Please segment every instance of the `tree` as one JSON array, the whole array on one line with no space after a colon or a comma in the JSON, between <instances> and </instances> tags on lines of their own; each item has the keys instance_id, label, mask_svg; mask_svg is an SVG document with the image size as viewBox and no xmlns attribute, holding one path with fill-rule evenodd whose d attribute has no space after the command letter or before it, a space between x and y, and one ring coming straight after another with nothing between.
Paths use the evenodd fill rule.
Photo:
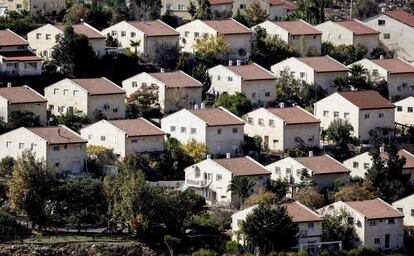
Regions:
<instances>
[{"instance_id":1,"label":"tree","mask_svg":"<svg viewBox=\"0 0 414 256\"><path fill-rule=\"evenodd\" d=\"M96 72L95 68L97 64L97 60L96 55L90 44L88 39L86 36L77 34L74 31L72 26L67 26L64 31L63 36L58 36L57 40L57 44L53 48L52 59L51 63L59 67L60 73L70 77L89 77L93 76Z\"/></svg>"},{"instance_id":2,"label":"tree","mask_svg":"<svg viewBox=\"0 0 414 256\"><path fill-rule=\"evenodd\" d=\"M150 54L150 59L161 67L165 69L173 69L176 65L178 61L179 57L179 49L178 45L174 45L168 44L164 42L158 42L155 44L155 48L154 53Z\"/></svg>"},{"instance_id":3,"label":"tree","mask_svg":"<svg viewBox=\"0 0 414 256\"><path fill-rule=\"evenodd\" d=\"M150 114L152 109L158 102L158 87L154 85L142 85L139 90L138 90L130 95L127 99L127 103L132 106L136 108L131 112L132 116L141 116L146 117Z\"/></svg>"},{"instance_id":4,"label":"tree","mask_svg":"<svg viewBox=\"0 0 414 256\"><path fill-rule=\"evenodd\" d=\"M263 253L270 251L278 251L289 250L292 246L296 245L297 240L296 237L298 230L298 226L292 222L291 218L288 214L286 207L278 205L272 206L268 204L260 204L251 212L241 224L241 231L246 237L247 241L253 245L258 246Z\"/></svg>"},{"instance_id":5,"label":"tree","mask_svg":"<svg viewBox=\"0 0 414 256\"><path fill-rule=\"evenodd\" d=\"M355 18L362 20L366 19L379 13L379 8L378 3L374 0L357 0L355 4L352 9L352 13Z\"/></svg>"},{"instance_id":6,"label":"tree","mask_svg":"<svg viewBox=\"0 0 414 256\"><path fill-rule=\"evenodd\" d=\"M111 23L112 25L124 20L133 20L136 18L135 17L132 10L128 8L128 7L125 0L110 0L106 3L111 7L112 15Z\"/></svg>"},{"instance_id":7,"label":"tree","mask_svg":"<svg viewBox=\"0 0 414 256\"><path fill-rule=\"evenodd\" d=\"M214 107L223 107L228 110L234 114L238 116L241 116L247 113L252 110L252 105L250 101L247 98L245 94L240 93L236 92L236 93L232 95L226 94L222 94L216 101L214 105Z\"/></svg>"},{"instance_id":8,"label":"tree","mask_svg":"<svg viewBox=\"0 0 414 256\"><path fill-rule=\"evenodd\" d=\"M348 143L352 142L351 132L354 130L352 126L347 120L340 119L336 119L331 122L326 131L326 135L327 139L332 141L338 145L340 147L346 147Z\"/></svg>"},{"instance_id":9,"label":"tree","mask_svg":"<svg viewBox=\"0 0 414 256\"><path fill-rule=\"evenodd\" d=\"M40 126L40 121L39 116L38 116L32 112L27 110L15 110L10 113L9 120L6 126L7 130L11 130L16 129L22 127L28 127L26 128Z\"/></svg>"},{"instance_id":10,"label":"tree","mask_svg":"<svg viewBox=\"0 0 414 256\"><path fill-rule=\"evenodd\" d=\"M255 186L256 185L254 181L250 180L248 177L244 176L235 176L231 181L229 185L228 184L227 192L231 192L232 195L234 195L238 196L238 200L241 206L242 205L243 205L245 199L249 197L252 191Z\"/></svg>"},{"instance_id":11,"label":"tree","mask_svg":"<svg viewBox=\"0 0 414 256\"><path fill-rule=\"evenodd\" d=\"M350 67L349 71L350 75L348 79L349 79L349 85L353 88L358 89L356 90L367 89L369 88L369 85L365 77L364 78L365 70L365 69L363 65L361 64L354 64Z\"/></svg>"},{"instance_id":12,"label":"tree","mask_svg":"<svg viewBox=\"0 0 414 256\"><path fill-rule=\"evenodd\" d=\"M204 36L195 42L194 46L194 50L195 49L197 53L205 57L212 56L216 57L217 58L222 58L227 55L230 50L230 44L226 42L223 35L206 35L208 36Z\"/></svg>"},{"instance_id":13,"label":"tree","mask_svg":"<svg viewBox=\"0 0 414 256\"><path fill-rule=\"evenodd\" d=\"M134 48L134 52L136 56L138 53L138 48L139 48L141 44L141 40L137 40L133 41L135 40L130 40L130 46Z\"/></svg>"},{"instance_id":14,"label":"tree","mask_svg":"<svg viewBox=\"0 0 414 256\"><path fill-rule=\"evenodd\" d=\"M255 1L245 9L246 17L250 27L254 26L267 20L269 16L266 11L267 10L262 9L260 3L257 1Z\"/></svg>"},{"instance_id":15,"label":"tree","mask_svg":"<svg viewBox=\"0 0 414 256\"><path fill-rule=\"evenodd\" d=\"M348 248L352 247L356 238L356 233L354 227L348 221L348 217L350 217L349 213L344 210L338 212L334 212L330 214L323 215L322 230L322 237L323 241L342 241L344 248Z\"/></svg>"},{"instance_id":16,"label":"tree","mask_svg":"<svg viewBox=\"0 0 414 256\"><path fill-rule=\"evenodd\" d=\"M277 195L269 191L267 191L260 189L248 197L242 206L243 209L245 209L249 207L257 204L261 204L265 203L270 204L277 202Z\"/></svg>"},{"instance_id":17,"label":"tree","mask_svg":"<svg viewBox=\"0 0 414 256\"><path fill-rule=\"evenodd\" d=\"M120 47L120 44L117 38L115 38L110 34L108 33L106 36L106 38L105 43L107 47Z\"/></svg>"},{"instance_id":18,"label":"tree","mask_svg":"<svg viewBox=\"0 0 414 256\"><path fill-rule=\"evenodd\" d=\"M294 187L293 197L295 200L300 202L308 207L312 209L317 209L323 206L325 202L324 196L322 195L316 187L308 186L303 186L295 188Z\"/></svg>"},{"instance_id":19,"label":"tree","mask_svg":"<svg viewBox=\"0 0 414 256\"><path fill-rule=\"evenodd\" d=\"M368 52L367 48L364 46L359 44L355 46L353 45L341 45L335 46L331 43L329 42L323 42L322 45L322 55L328 55L330 56L339 62L342 63L346 65L353 63L360 60L364 58Z\"/></svg>"},{"instance_id":20,"label":"tree","mask_svg":"<svg viewBox=\"0 0 414 256\"><path fill-rule=\"evenodd\" d=\"M85 125L89 124L91 123L88 117L87 116L77 115L73 113L69 112L65 114L57 116L52 116L52 120L54 121L50 122L54 125L64 125L77 132Z\"/></svg>"},{"instance_id":21,"label":"tree","mask_svg":"<svg viewBox=\"0 0 414 256\"><path fill-rule=\"evenodd\" d=\"M9 177L12 175L12 171L14 166L16 162L13 157L7 156L0 161L0 177L6 178L4 177Z\"/></svg>"},{"instance_id":22,"label":"tree","mask_svg":"<svg viewBox=\"0 0 414 256\"><path fill-rule=\"evenodd\" d=\"M109 27L110 23L109 23L112 18L112 13L108 10L103 8L102 4L98 4L97 1L93 1L91 5L84 18L85 22L86 22L92 26L100 31L104 29L105 28Z\"/></svg>"},{"instance_id":23,"label":"tree","mask_svg":"<svg viewBox=\"0 0 414 256\"><path fill-rule=\"evenodd\" d=\"M196 4L192 1L190 1L189 11L192 15L193 19L198 19L203 20L210 19L211 15L210 6L210 4L208 0L196 0Z\"/></svg>"},{"instance_id":24,"label":"tree","mask_svg":"<svg viewBox=\"0 0 414 256\"><path fill-rule=\"evenodd\" d=\"M55 171L49 167L44 160L36 160L33 154L29 151L24 151L20 157L17 160L12 172L12 177L9 184L9 195L11 208L17 212L27 215L33 223L34 225L38 225L39 230L50 223L51 216L51 205L48 203L51 199L54 193L57 182Z\"/></svg>"},{"instance_id":25,"label":"tree","mask_svg":"<svg viewBox=\"0 0 414 256\"><path fill-rule=\"evenodd\" d=\"M335 201L358 201L374 199L378 197L375 191L375 188L373 187L371 182L367 181L368 182L363 182L362 184L358 182L349 183L349 184L343 187L337 192L334 195Z\"/></svg>"},{"instance_id":26,"label":"tree","mask_svg":"<svg viewBox=\"0 0 414 256\"><path fill-rule=\"evenodd\" d=\"M187 154L194 163L196 163L200 162L205 159L206 156L208 152L208 148L207 147L204 143L200 143L194 140L182 145L183 150L185 154Z\"/></svg>"},{"instance_id":27,"label":"tree","mask_svg":"<svg viewBox=\"0 0 414 256\"><path fill-rule=\"evenodd\" d=\"M81 6L77 5L74 5L67 9L65 16L63 18L63 22L66 24L75 24L80 23L82 19L84 19L88 10L86 7Z\"/></svg>"},{"instance_id":28,"label":"tree","mask_svg":"<svg viewBox=\"0 0 414 256\"><path fill-rule=\"evenodd\" d=\"M186 153L182 147L180 142L176 139L171 137L167 137L165 144L165 152L164 156L163 161L160 161L157 169L161 170L163 177L168 180L178 180L184 178L184 169L194 163Z\"/></svg>"},{"instance_id":29,"label":"tree","mask_svg":"<svg viewBox=\"0 0 414 256\"><path fill-rule=\"evenodd\" d=\"M338 91L343 91L347 89L350 89L347 79L346 80L343 76L340 76L336 77L334 81L334 85L331 87L335 87L337 90Z\"/></svg>"},{"instance_id":30,"label":"tree","mask_svg":"<svg viewBox=\"0 0 414 256\"><path fill-rule=\"evenodd\" d=\"M288 180L284 179L278 179L274 180L271 180L269 183L267 190L275 194L275 199L278 203L279 202L285 198L288 192L289 188L289 184Z\"/></svg>"},{"instance_id":31,"label":"tree","mask_svg":"<svg viewBox=\"0 0 414 256\"><path fill-rule=\"evenodd\" d=\"M109 165L116 165L118 159L117 155L113 152L113 149L102 147L104 146L90 145L87 147L88 161L88 171L91 173L95 173L95 175L100 176L103 174L102 171L104 166Z\"/></svg>"}]
</instances>

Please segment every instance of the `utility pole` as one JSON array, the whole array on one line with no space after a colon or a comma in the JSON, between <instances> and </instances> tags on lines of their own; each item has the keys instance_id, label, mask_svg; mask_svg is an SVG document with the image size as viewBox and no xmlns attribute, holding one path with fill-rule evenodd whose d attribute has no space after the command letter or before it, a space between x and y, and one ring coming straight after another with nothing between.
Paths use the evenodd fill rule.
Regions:
<instances>
[{"instance_id":1,"label":"utility pole","mask_svg":"<svg viewBox=\"0 0 414 256\"><path fill-rule=\"evenodd\" d=\"M351 0L350 5L350 17L349 15L350 19L351 21L352 19L352 12L353 4L353 0Z\"/></svg>"}]
</instances>

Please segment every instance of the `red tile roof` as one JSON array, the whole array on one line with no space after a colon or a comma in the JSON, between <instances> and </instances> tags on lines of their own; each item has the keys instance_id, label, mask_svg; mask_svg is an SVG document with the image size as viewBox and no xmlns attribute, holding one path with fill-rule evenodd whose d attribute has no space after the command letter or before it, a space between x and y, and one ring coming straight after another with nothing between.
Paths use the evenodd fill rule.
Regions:
<instances>
[{"instance_id":1,"label":"red tile roof","mask_svg":"<svg viewBox=\"0 0 414 256\"><path fill-rule=\"evenodd\" d=\"M395 108L395 106L388 100L382 96L377 92L372 90L363 90L359 91L347 91L337 92L337 93L357 107L362 110L373 109L382 109Z\"/></svg>"},{"instance_id":2,"label":"red tile roof","mask_svg":"<svg viewBox=\"0 0 414 256\"><path fill-rule=\"evenodd\" d=\"M166 87L173 88L179 88L198 87L202 87L202 84L198 81L193 78L182 71L176 71L172 72L167 72L149 73L149 75L153 76L153 77L166 85Z\"/></svg>"},{"instance_id":3,"label":"red tile roof","mask_svg":"<svg viewBox=\"0 0 414 256\"><path fill-rule=\"evenodd\" d=\"M407 12L400 10L393 10L389 11L386 11L384 14L409 26L414 27L414 16Z\"/></svg>"},{"instance_id":4,"label":"red tile roof","mask_svg":"<svg viewBox=\"0 0 414 256\"><path fill-rule=\"evenodd\" d=\"M152 21L127 21L130 25L136 28L141 31L149 37L166 36L179 36L179 33L174 29L165 23L159 20L156 20Z\"/></svg>"},{"instance_id":5,"label":"red tile roof","mask_svg":"<svg viewBox=\"0 0 414 256\"><path fill-rule=\"evenodd\" d=\"M400 157L404 157L406 160L406 162L403 168L406 169L414 169L414 155L413 155L409 152L403 149L399 150L398 154ZM382 159L382 160L387 161L389 157L388 153L381 153L380 155Z\"/></svg>"},{"instance_id":6,"label":"red tile roof","mask_svg":"<svg viewBox=\"0 0 414 256\"><path fill-rule=\"evenodd\" d=\"M8 100L11 104L32 103L40 103L47 102L46 98L42 96L29 87L27 86L22 86L20 87L10 87L0 88L0 96Z\"/></svg>"},{"instance_id":7,"label":"red tile roof","mask_svg":"<svg viewBox=\"0 0 414 256\"><path fill-rule=\"evenodd\" d=\"M130 137L148 136L163 135L165 134L161 129L156 126L145 119L143 118L140 118L136 119L113 120L107 121L118 128L124 132Z\"/></svg>"},{"instance_id":8,"label":"red tile roof","mask_svg":"<svg viewBox=\"0 0 414 256\"><path fill-rule=\"evenodd\" d=\"M227 19L225 20L203 20L204 23L218 32L218 34L224 35L237 34L251 34L252 30L240 23L233 19Z\"/></svg>"},{"instance_id":9,"label":"red tile roof","mask_svg":"<svg viewBox=\"0 0 414 256\"><path fill-rule=\"evenodd\" d=\"M0 52L0 56L2 56L3 57L5 61L40 61L43 59L32 52L28 50L24 50L26 51L16 51L4 52Z\"/></svg>"},{"instance_id":10,"label":"red tile roof","mask_svg":"<svg viewBox=\"0 0 414 256\"><path fill-rule=\"evenodd\" d=\"M77 34L86 36L89 39L104 39L105 37L102 33L86 23L82 23L80 24L73 24L72 26L75 33ZM66 26L64 25L56 25L54 26L63 32Z\"/></svg>"},{"instance_id":11,"label":"red tile roof","mask_svg":"<svg viewBox=\"0 0 414 256\"><path fill-rule=\"evenodd\" d=\"M83 143L87 143L87 141L85 140L79 135L73 131L68 128L64 126L50 127L49 125L49 127L27 128L29 130L40 137L47 141L49 145L60 144L66 144Z\"/></svg>"},{"instance_id":12,"label":"red tile roof","mask_svg":"<svg viewBox=\"0 0 414 256\"><path fill-rule=\"evenodd\" d=\"M221 108L213 108L211 109L197 109L189 110L190 112L207 123L207 126L219 126L240 125L244 125L244 121L240 119L232 114Z\"/></svg>"},{"instance_id":13,"label":"red tile roof","mask_svg":"<svg viewBox=\"0 0 414 256\"><path fill-rule=\"evenodd\" d=\"M365 25L361 22L357 20L348 20L350 21L345 21L335 22L338 24L350 30L356 34L357 35L363 35L380 34L380 32L369 27Z\"/></svg>"},{"instance_id":14,"label":"red tile roof","mask_svg":"<svg viewBox=\"0 0 414 256\"><path fill-rule=\"evenodd\" d=\"M0 47L11 46L26 46L30 44L24 39L9 29L3 29L5 30L0 30Z\"/></svg>"},{"instance_id":15,"label":"red tile roof","mask_svg":"<svg viewBox=\"0 0 414 256\"><path fill-rule=\"evenodd\" d=\"M235 2L232 0L208 0L210 5L219 5L228 4L232 4Z\"/></svg>"},{"instance_id":16,"label":"red tile roof","mask_svg":"<svg viewBox=\"0 0 414 256\"><path fill-rule=\"evenodd\" d=\"M376 59L370 60L374 63L382 67L388 71L392 74L412 73L414 73L414 66L411 65L400 59L396 58L391 58L393 59Z\"/></svg>"},{"instance_id":17,"label":"red tile roof","mask_svg":"<svg viewBox=\"0 0 414 256\"><path fill-rule=\"evenodd\" d=\"M287 209L288 214L292 219L293 223L298 223L315 222L319 222L323 221L321 216L302 204L296 201L295 202L287 203L288 204L283 204Z\"/></svg>"},{"instance_id":18,"label":"red tile roof","mask_svg":"<svg viewBox=\"0 0 414 256\"><path fill-rule=\"evenodd\" d=\"M304 63L312 68L317 72L319 73L328 72L348 72L348 68L334 59L328 56L317 56L315 57L306 57L296 58L300 61Z\"/></svg>"},{"instance_id":19,"label":"red tile roof","mask_svg":"<svg viewBox=\"0 0 414 256\"><path fill-rule=\"evenodd\" d=\"M90 95L99 95L118 94L124 94L125 92L117 85L109 80L105 78L87 78L85 79L74 79L70 80L72 81L90 93Z\"/></svg>"},{"instance_id":20,"label":"red tile roof","mask_svg":"<svg viewBox=\"0 0 414 256\"><path fill-rule=\"evenodd\" d=\"M363 215L369 220L389 218L402 218L405 216L397 210L387 203L378 198L376 199L359 201L343 202L355 210Z\"/></svg>"},{"instance_id":21,"label":"red tile roof","mask_svg":"<svg viewBox=\"0 0 414 256\"><path fill-rule=\"evenodd\" d=\"M295 106L296 107L278 108L272 108L266 109L270 112L278 117L284 121L286 125L305 124L316 123L320 123L320 120L316 118L311 114L305 110L299 107Z\"/></svg>"},{"instance_id":22,"label":"red tile roof","mask_svg":"<svg viewBox=\"0 0 414 256\"><path fill-rule=\"evenodd\" d=\"M228 66L227 67L228 69L242 77L245 81L262 80L275 80L276 78L271 72L256 64L257 63L251 63L253 64L244 65L236 66L238 65Z\"/></svg>"},{"instance_id":23,"label":"red tile roof","mask_svg":"<svg viewBox=\"0 0 414 256\"><path fill-rule=\"evenodd\" d=\"M292 35L318 35L322 34L322 32L318 30L311 25L306 22L301 20L296 20L298 21L280 21L272 22L276 25L282 28L287 31Z\"/></svg>"},{"instance_id":24,"label":"red tile roof","mask_svg":"<svg viewBox=\"0 0 414 256\"><path fill-rule=\"evenodd\" d=\"M228 170L233 173L234 176L243 176L266 175L270 175L271 173L265 169L265 167L259 163L249 157L240 157L236 158L232 158L214 159L213 161L220 165Z\"/></svg>"},{"instance_id":25,"label":"red tile roof","mask_svg":"<svg viewBox=\"0 0 414 256\"><path fill-rule=\"evenodd\" d=\"M277 6L281 5L287 8L288 11L292 11L297 9L297 8L296 4L290 1L286 0L270 0L269 2L271 6Z\"/></svg>"},{"instance_id":26,"label":"red tile roof","mask_svg":"<svg viewBox=\"0 0 414 256\"><path fill-rule=\"evenodd\" d=\"M326 174L345 173L349 173L350 171L342 164L331 157L327 155L322 155L324 156L302 157L298 157L293 159L295 160L304 166L308 169L313 172L313 175Z\"/></svg>"}]
</instances>

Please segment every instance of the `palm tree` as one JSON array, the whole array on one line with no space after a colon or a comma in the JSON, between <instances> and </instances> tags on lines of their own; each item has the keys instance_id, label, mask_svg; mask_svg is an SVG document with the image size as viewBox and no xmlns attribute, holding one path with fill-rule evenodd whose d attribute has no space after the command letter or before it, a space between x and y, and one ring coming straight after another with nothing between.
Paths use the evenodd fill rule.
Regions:
<instances>
[{"instance_id":1,"label":"palm tree","mask_svg":"<svg viewBox=\"0 0 414 256\"><path fill-rule=\"evenodd\" d=\"M135 54L137 54L137 49L141 44L141 40L137 40L137 41L130 40L130 46L133 47L134 47Z\"/></svg>"},{"instance_id":2,"label":"palm tree","mask_svg":"<svg viewBox=\"0 0 414 256\"><path fill-rule=\"evenodd\" d=\"M231 182L228 187L227 192L231 192L232 195L237 195L239 198L240 205L243 205L245 199L250 196L251 191L256 184L247 177L245 176L239 176L234 178L233 178Z\"/></svg>"},{"instance_id":3,"label":"palm tree","mask_svg":"<svg viewBox=\"0 0 414 256\"><path fill-rule=\"evenodd\" d=\"M350 75L349 80L350 85L355 89L359 90L362 89L367 89L368 85L368 84L365 78L364 77L365 69L363 65L361 64L354 64L350 67L349 71Z\"/></svg>"}]
</instances>

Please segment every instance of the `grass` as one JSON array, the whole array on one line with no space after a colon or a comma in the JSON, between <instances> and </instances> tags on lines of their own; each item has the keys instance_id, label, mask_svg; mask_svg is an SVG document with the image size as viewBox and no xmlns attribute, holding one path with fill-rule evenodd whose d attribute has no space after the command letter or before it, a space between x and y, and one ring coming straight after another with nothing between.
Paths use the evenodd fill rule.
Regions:
<instances>
[{"instance_id":1,"label":"grass","mask_svg":"<svg viewBox=\"0 0 414 256\"><path fill-rule=\"evenodd\" d=\"M108 236L96 236L84 235L86 236L78 235L64 235L50 236L34 235L30 237L22 240L23 243L36 244L46 244L65 243L88 242L113 242L128 241L128 240L122 237Z\"/></svg>"}]
</instances>

